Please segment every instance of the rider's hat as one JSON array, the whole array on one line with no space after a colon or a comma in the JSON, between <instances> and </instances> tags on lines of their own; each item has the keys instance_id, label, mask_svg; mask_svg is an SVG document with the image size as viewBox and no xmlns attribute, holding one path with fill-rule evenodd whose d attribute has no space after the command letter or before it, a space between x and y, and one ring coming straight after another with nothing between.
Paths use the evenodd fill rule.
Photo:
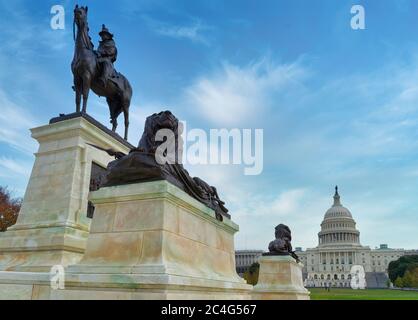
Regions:
<instances>
[{"instance_id":1,"label":"rider's hat","mask_svg":"<svg viewBox=\"0 0 418 320\"><path fill-rule=\"evenodd\" d=\"M106 34L112 38L113 38L113 33L112 35L103 23L102 27L102 31L99 34L99 36L103 37Z\"/></svg>"}]
</instances>

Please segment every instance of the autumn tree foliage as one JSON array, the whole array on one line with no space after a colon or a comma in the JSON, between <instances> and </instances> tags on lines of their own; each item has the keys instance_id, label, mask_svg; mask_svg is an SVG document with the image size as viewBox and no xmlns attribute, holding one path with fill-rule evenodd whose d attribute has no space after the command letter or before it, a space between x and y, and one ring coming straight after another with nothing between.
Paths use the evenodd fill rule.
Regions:
<instances>
[{"instance_id":1,"label":"autumn tree foliage","mask_svg":"<svg viewBox=\"0 0 418 320\"><path fill-rule=\"evenodd\" d=\"M10 191L5 187L0 187L0 232L4 232L8 228L16 223L18 215L21 205L21 199L15 198L12 197Z\"/></svg>"}]
</instances>

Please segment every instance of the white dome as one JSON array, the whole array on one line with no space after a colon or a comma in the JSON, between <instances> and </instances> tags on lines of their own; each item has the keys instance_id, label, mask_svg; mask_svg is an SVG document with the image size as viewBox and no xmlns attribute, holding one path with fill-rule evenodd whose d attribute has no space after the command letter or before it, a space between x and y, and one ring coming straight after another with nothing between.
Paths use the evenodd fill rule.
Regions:
<instances>
[{"instance_id":1,"label":"white dome","mask_svg":"<svg viewBox=\"0 0 418 320\"><path fill-rule=\"evenodd\" d=\"M350 211L341 204L340 200L340 196L338 193L338 187L336 187L336 191L334 197L334 202L333 206L329 209L327 211L325 214L324 219L325 220L333 218L342 218L346 217L352 219L353 219Z\"/></svg>"},{"instance_id":2,"label":"white dome","mask_svg":"<svg viewBox=\"0 0 418 320\"><path fill-rule=\"evenodd\" d=\"M340 203L340 196L338 192L338 187L336 187L334 198L334 202L331 208L326 211L323 222L321 224L321 230L318 235L319 237L319 246L330 246L345 244L359 245L359 238L360 234L356 227L356 223L352 216L351 212Z\"/></svg>"},{"instance_id":3,"label":"white dome","mask_svg":"<svg viewBox=\"0 0 418 320\"><path fill-rule=\"evenodd\" d=\"M342 218L346 217L352 219L352 216L350 211L346 208L341 205L337 206L334 206L327 210L327 211L324 217L324 220L334 218Z\"/></svg>"}]
</instances>

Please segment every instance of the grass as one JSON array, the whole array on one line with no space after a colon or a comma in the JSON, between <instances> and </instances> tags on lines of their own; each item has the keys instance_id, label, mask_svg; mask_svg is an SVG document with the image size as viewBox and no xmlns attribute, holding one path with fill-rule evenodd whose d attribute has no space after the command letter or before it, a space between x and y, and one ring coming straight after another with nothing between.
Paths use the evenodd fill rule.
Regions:
<instances>
[{"instance_id":1,"label":"grass","mask_svg":"<svg viewBox=\"0 0 418 320\"><path fill-rule=\"evenodd\" d=\"M407 291L384 289L371 289L359 290L335 288L334 290L332 287L330 292L329 292L322 288L310 288L308 289L311 293L311 300L418 300L418 291Z\"/></svg>"}]
</instances>

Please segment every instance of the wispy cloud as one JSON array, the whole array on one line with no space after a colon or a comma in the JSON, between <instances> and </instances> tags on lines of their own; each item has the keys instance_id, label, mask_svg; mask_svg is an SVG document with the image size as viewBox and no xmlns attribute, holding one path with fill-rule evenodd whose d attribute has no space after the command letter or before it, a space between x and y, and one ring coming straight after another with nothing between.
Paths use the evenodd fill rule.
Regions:
<instances>
[{"instance_id":1,"label":"wispy cloud","mask_svg":"<svg viewBox=\"0 0 418 320\"><path fill-rule=\"evenodd\" d=\"M253 120L259 116L271 106L274 104L273 95L282 92L291 86L298 86L302 80L307 75L308 71L302 67L300 63L296 62L291 64L279 64L272 62L268 57L264 57L253 63L243 66L234 65L227 62L223 63L222 67L211 74L200 77L186 90L186 99L189 105L204 118L219 125L237 125L250 119Z\"/></svg>"},{"instance_id":2,"label":"wispy cloud","mask_svg":"<svg viewBox=\"0 0 418 320\"><path fill-rule=\"evenodd\" d=\"M313 84L310 71L313 67L300 62L281 65L262 58L259 62L241 66L225 63L221 68L201 77L185 91L187 101L202 118L218 126L228 126L257 123L257 117L263 117L262 124L266 132L265 151L266 166L269 173L274 172L275 181L266 176L260 178L265 182L278 183L279 187L272 186L260 194L258 184L245 187L244 177L217 169L202 173L209 179L221 175L219 191L226 193L229 207L233 208L232 216L239 223L241 232L237 236L238 247L264 248L272 235L264 236L264 232L275 223L286 222L295 228L295 244L305 247L316 246L316 234L320 228L320 223L326 210L331 205L331 196L320 194L318 190L331 190L334 184L341 184L349 198L347 205L358 220L365 245L376 245L385 238L390 229L417 231L417 225L404 225L398 220L399 215L411 216L412 209L406 203L415 203L413 195L404 191L414 188L417 169L410 162L417 158L418 142L416 130L418 113L418 63L399 65L388 65L383 68L355 75L332 79ZM367 233L379 217L384 221L398 221L390 225L382 222L380 228ZM298 182L303 188L293 188ZM392 241L393 245L402 246L399 242ZM214 170L222 173L212 175ZM229 181L235 181L231 187Z\"/></svg>"},{"instance_id":3,"label":"wispy cloud","mask_svg":"<svg viewBox=\"0 0 418 320\"><path fill-rule=\"evenodd\" d=\"M0 159L0 167L1 167L7 171L2 171L0 174L4 177L11 177L16 176L16 174L20 176L20 177L27 178L29 177L31 168L30 167L30 163L19 160L14 159L9 157L1 156Z\"/></svg>"},{"instance_id":4,"label":"wispy cloud","mask_svg":"<svg viewBox=\"0 0 418 320\"><path fill-rule=\"evenodd\" d=\"M209 40L207 36L205 36L205 32L209 31L211 28L203 23L202 21L194 19L189 24L183 25L178 25L170 23L157 20L152 18L148 16L143 16L144 21L145 21L150 29L159 35L181 40L183 39L202 44L209 45Z\"/></svg>"},{"instance_id":5,"label":"wispy cloud","mask_svg":"<svg viewBox=\"0 0 418 320\"><path fill-rule=\"evenodd\" d=\"M47 15L43 21L33 21L31 18L31 12L28 11L27 6L18 1L14 2L0 3L0 7L7 15L9 19L0 20L0 34L2 38L2 45L0 48L0 54L12 54L15 59L22 60L33 59L33 57L41 55L47 55L52 56L68 48L70 36L70 27L63 30L52 30L50 26L49 20L51 16ZM40 50L44 48L48 48L48 50Z\"/></svg>"},{"instance_id":6,"label":"wispy cloud","mask_svg":"<svg viewBox=\"0 0 418 320\"><path fill-rule=\"evenodd\" d=\"M3 186L8 186L15 196L23 196L30 174L33 161L29 160L26 160L20 157L18 158L7 156L0 156L0 178Z\"/></svg>"},{"instance_id":7,"label":"wispy cloud","mask_svg":"<svg viewBox=\"0 0 418 320\"><path fill-rule=\"evenodd\" d=\"M5 93L0 89L0 104L1 108L0 117L0 142L6 143L10 146L27 154L32 154L35 150L35 141L30 136L29 129L36 126L37 122L33 116L25 109L11 101Z\"/></svg>"},{"instance_id":8,"label":"wispy cloud","mask_svg":"<svg viewBox=\"0 0 418 320\"><path fill-rule=\"evenodd\" d=\"M265 195L253 195L247 198L249 200L239 206L235 211L234 218L240 225L240 232L237 236L237 247L240 249L262 249L266 250L269 242L274 238L274 227L281 223L287 224L291 228L293 237L293 244L297 246L307 246L312 247L317 244L316 236L323 213L330 206L331 198L319 195L314 189L308 188L297 188L284 190L272 197L266 193ZM321 215L315 215L314 212L321 212Z\"/></svg>"}]
</instances>

